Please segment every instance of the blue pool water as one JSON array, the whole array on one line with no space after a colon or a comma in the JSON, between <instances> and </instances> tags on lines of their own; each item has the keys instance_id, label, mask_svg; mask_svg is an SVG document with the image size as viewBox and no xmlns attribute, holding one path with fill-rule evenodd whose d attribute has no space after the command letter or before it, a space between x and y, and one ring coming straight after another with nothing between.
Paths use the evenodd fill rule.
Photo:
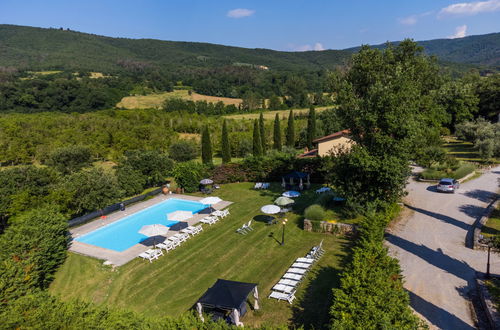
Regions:
<instances>
[{"instance_id":1,"label":"blue pool water","mask_svg":"<svg viewBox=\"0 0 500 330\"><path fill-rule=\"evenodd\" d=\"M185 211L190 211L194 214L204 209L209 206L198 202L176 199L169 199L165 201L154 205L139 212L130 215L120 220L98 229L75 239L77 241L116 251L121 252L148 238L148 237L137 232L145 225L156 224L162 224L169 227L179 222L173 221L167 219L167 214L180 210Z\"/></svg>"}]
</instances>

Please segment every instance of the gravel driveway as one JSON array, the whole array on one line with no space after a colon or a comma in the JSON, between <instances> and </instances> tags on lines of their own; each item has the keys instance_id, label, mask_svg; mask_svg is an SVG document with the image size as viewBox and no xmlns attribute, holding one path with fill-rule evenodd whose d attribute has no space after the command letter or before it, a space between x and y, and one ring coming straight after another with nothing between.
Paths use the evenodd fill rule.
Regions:
<instances>
[{"instance_id":1,"label":"gravel driveway","mask_svg":"<svg viewBox=\"0 0 500 330\"><path fill-rule=\"evenodd\" d=\"M402 221L393 228L386 238L391 254L399 259L405 280L405 288L409 291L412 308L427 320L431 328L454 329L475 329L471 303L468 298L468 292L474 288L475 271L486 271L487 252L471 250L465 246L466 239L472 235L472 225L483 212L498 190L497 180L500 176L500 167L496 167L479 178L462 184L459 190L454 194L444 194L436 192L435 186L410 180L406 202L409 211ZM500 256L492 254L491 273L500 274Z\"/></svg>"}]
</instances>

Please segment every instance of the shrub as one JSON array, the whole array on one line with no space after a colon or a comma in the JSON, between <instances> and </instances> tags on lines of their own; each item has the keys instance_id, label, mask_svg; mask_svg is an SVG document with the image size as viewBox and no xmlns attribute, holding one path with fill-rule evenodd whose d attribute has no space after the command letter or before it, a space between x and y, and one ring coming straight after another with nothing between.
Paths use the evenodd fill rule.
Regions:
<instances>
[{"instance_id":1,"label":"shrub","mask_svg":"<svg viewBox=\"0 0 500 330\"><path fill-rule=\"evenodd\" d=\"M316 204L313 204L305 209L304 214L305 219L320 221L325 219L325 212L324 208L320 205Z\"/></svg>"},{"instance_id":2,"label":"shrub","mask_svg":"<svg viewBox=\"0 0 500 330\"><path fill-rule=\"evenodd\" d=\"M171 145L169 149L169 154L172 159L178 162L182 162L191 160L195 159L198 155L198 147L194 141L183 140L179 140Z\"/></svg>"},{"instance_id":3,"label":"shrub","mask_svg":"<svg viewBox=\"0 0 500 330\"><path fill-rule=\"evenodd\" d=\"M220 166L215 167L212 173L211 177L215 183L226 183L241 182L246 181L247 174L244 167L240 164L231 163L229 164L224 164Z\"/></svg>"},{"instance_id":4,"label":"shrub","mask_svg":"<svg viewBox=\"0 0 500 330\"><path fill-rule=\"evenodd\" d=\"M50 154L46 163L50 166L54 168L61 173L66 174L77 171L83 168L91 165L91 158L92 160L91 152L89 148L84 146L73 146L69 147L65 147L59 148L55 150Z\"/></svg>"},{"instance_id":5,"label":"shrub","mask_svg":"<svg viewBox=\"0 0 500 330\"><path fill-rule=\"evenodd\" d=\"M195 161L191 161L182 163L177 163L173 171L173 175L176 182L179 187L182 188L187 192L193 192L199 189L199 183L203 177L206 173L206 170L203 164L201 164Z\"/></svg>"}]
</instances>

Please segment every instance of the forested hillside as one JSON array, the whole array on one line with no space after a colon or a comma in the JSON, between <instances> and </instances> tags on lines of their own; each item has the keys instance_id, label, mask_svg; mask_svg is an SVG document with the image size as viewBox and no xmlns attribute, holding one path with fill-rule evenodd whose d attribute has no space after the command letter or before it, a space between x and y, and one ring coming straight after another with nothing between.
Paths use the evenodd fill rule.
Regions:
<instances>
[{"instance_id":1,"label":"forested hillside","mask_svg":"<svg viewBox=\"0 0 500 330\"><path fill-rule=\"evenodd\" d=\"M0 25L0 66L12 66L23 69L38 70L52 69L115 72L133 68L155 67L165 69L194 68L211 68L229 65L251 67L264 70L268 69L280 71L310 71L333 69L349 60L353 51L358 51L359 47L343 50L310 51L306 52L285 52L266 49L251 49L204 43L164 41L151 39L139 39L113 38L60 29L49 29L9 25ZM485 35L473 36L457 39L441 39L417 42L424 47L427 54L438 56L442 61L483 66L500 66L500 32ZM386 45L379 45L375 48L382 48Z\"/></svg>"}]
</instances>

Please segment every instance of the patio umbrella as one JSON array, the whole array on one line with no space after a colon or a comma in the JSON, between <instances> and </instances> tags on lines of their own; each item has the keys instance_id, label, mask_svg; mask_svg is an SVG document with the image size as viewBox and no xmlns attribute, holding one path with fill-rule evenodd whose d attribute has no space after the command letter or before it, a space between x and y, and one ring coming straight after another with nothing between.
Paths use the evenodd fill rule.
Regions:
<instances>
[{"instance_id":1,"label":"patio umbrella","mask_svg":"<svg viewBox=\"0 0 500 330\"><path fill-rule=\"evenodd\" d=\"M200 181L200 184L205 185L209 185L213 184L213 180L209 179L204 179Z\"/></svg>"},{"instance_id":2,"label":"patio umbrella","mask_svg":"<svg viewBox=\"0 0 500 330\"><path fill-rule=\"evenodd\" d=\"M293 198L300 196L300 193L296 191L287 191L283 193L282 196L286 197Z\"/></svg>"},{"instance_id":3,"label":"patio umbrella","mask_svg":"<svg viewBox=\"0 0 500 330\"><path fill-rule=\"evenodd\" d=\"M193 215L194 214L190 211L177 211L167 214L167 219L170 220L174 220L181 221L186 220L192 217Z\"/></svg>"},{"instance_id":4,"label":"patio umbrella","mask_svg":"<svg viewBox=\"0 0 500 330\"><path fill-rule=\"evenodd\" d=\"M282 187L285 188L286 186L285 179L286 178L282 177Z\"/></svg>"},{"instance_id":5,"label":"patio umbrella","mask_svg":"<svg viewBox=\"0 0 500 330\"><path fill-rule=\"evenodd\" d=\"M300 190L304 189L303 188L303 182L301 177L300 179L299 183L300 181L299 186Z\"/></svg>"},{"instance_id":6,"label":"patio umbrella","mask_svg":"<svg viewBox=\"0 0 500 330\"><path fill-rule=\"evenodd\" d=\"M153 224L151 225L146 225L142 227L139 231L139 233L149 237L153 237L154 246L156 246L155 241L155 237L159 235L166 235L170 228L160 224Z\"/></svg>"},{"instance_id":7,"label":"patio umbrella","mask_svg":"<svg viewBox=\"0 0 500 330\"><path fill-rule=\"evenodd\" d=\"M200 203L210 205L216 204L222 201L223 200L218 197L206 197L199 201Z\"/></svg>"},{"instance_id":8,"label":"patio umbrella","mask_svg":"<svg viewBox=\"0 0 500 330\"><path fill-rule=\"evenodd\" d=\"M285 197L281 196L283 197L278 197L274 202L276 205L281 206L289 205L294 203L295 201L289 198Z\"/></svg>"},{"instance_id":9,"label":"patio umbrella","mask_svg":"<svg viewBox=\"0 0 500 330\"><path fill-rule=\"evenodd\" d=\"M276 214L280 212L281 210L281 208L275 205L266 205L261 208L261 211L266 214Z\"/></svg>"},{"instance_id":10,"label":"patio umbrella","mask_svg":"<svg viewBox=\"0 0 500 330\"><path fill-rule=\"evenodd\" d=\"M172 231L181 231L181 230L186 228L190 225L187 222L181 221L171 226L170 229Z\"/></svg>"}]
</instances>

